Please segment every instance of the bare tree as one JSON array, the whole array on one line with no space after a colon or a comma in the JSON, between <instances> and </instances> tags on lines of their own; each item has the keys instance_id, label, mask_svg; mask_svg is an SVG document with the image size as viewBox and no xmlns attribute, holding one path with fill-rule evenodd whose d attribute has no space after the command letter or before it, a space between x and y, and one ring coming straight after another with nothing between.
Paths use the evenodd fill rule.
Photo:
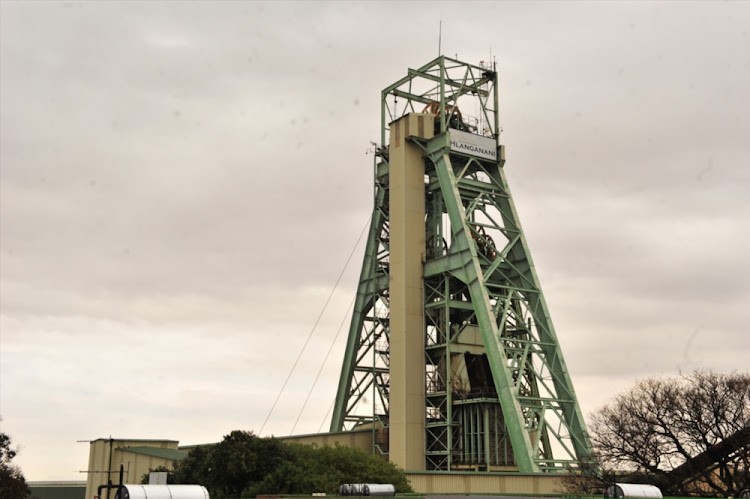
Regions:
<instances>
[{"instance_id":1,"label":"bare tree","mask_svg":"<svg viewBox=\"0 0 750 499\"><path fill-rule=\"evenodd\" d=\"M30 492L24 477L19 467L12 463L12 459L17 455L17 450L11 446L11 439L6 433L0 433L0 498L5 499L22 499L29 495Z\"/></svg>"},{"instance_id":2,"label":"bare tree","mask_svg":"<svg viewBox=\"0 0 750 499\"><path fill-rule=\"evenodd\" d=\"M677 378L649 379L638 382L633 389L616 397L613 403L601 409L594 414L590 428L592 439L600 464L605 468L638 474L661 488L666 494L732 497L750 485L749 467L750 451L750 373L719 373L707 371L698 371Z\"/></svg>"}]
</instances>

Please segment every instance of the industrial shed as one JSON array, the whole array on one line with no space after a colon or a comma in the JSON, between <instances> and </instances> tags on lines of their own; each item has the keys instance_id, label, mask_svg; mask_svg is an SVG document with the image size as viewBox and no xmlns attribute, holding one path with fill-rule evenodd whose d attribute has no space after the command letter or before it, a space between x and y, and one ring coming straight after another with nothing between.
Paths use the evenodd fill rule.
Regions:
<instances>
[{"instance_id":1,"label":"industrial shed","mask_svg":"<svg viewBox=\"0 0 750 499\"><path fill-rule=\"evenodd\" d=\"M171 469L175 461L179 461L188 455L188 451L179 449L179 442L175 440L154 440L101 438L90 442L89 464L87 469L88 477L86 484L85 499L92 499L100 485L106 485L109 479L116 486L119 482L120 467L123 467L123 483L139 483L142 476L152 469L162 466ZM113 492L110 497L115 497Z\"/></svg>"}]
</instances>

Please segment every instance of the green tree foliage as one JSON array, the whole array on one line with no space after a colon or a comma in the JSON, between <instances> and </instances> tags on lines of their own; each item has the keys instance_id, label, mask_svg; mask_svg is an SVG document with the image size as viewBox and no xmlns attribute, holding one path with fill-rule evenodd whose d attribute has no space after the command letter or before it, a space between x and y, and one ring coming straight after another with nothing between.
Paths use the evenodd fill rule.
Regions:
<instances>
[{"instance_id":1,"label":"green tree foliage","mask_svg":"<svg viewBox=\"0 0 750 499\"><path fill-rule=\"evenodd\" d=\"M392 463L353 447L335 446L316 447L308 445L289 444L289 457L282 465L266 476L262 482L252 485L244 491L246 496L253 496L260 494L308 494L316 492L336 493L341 483L386 483L393 484L397 492L411 492L412 490L402 470Z\"/></svg>"},{"instance_id":2,"label":"green tree foliage","mask_svg":"<svg viewBox=\"0 0 750 499\"><path fill-rule=\"evenodd\" d=\"M187 457L176 464L171 476L173 483L188 483L204 485L209 489L211 496L218 499L239 497L249 484L262 481L264 477L283 462L287 455L286 447L276 438L260 438L249 432L233 431L218 444L207 446L200 446L190 451Z\"/></svg>"},{"instance_id":3,"label":"green tree foliage","mask_svg":"<svg viewBox=\"0 0 750 499\"><path fill-rule=\"evenodd\" d=\"M12 447L11 437L4 433L0 433L0 498L5 499L22 499L28 496L30 492L22 472L18 466L13 464L12 460L17 454L17 450Z\"/></svg>"},{"instance_id":4,"label":"green tree foliage","mask_svg":"<svg viewBox=\"0 0 750 499\"><path fill-rule=\"evenodd\" d=\"M410 488L403 471L393 464L354 448L340 446L332 447L319 447L294 444L285 444L274 438L260 438L249 432L233 431L218 444L196 447L182 460L176 464L170 475L170 483L199 484L207 487L212 497L216 499L254 497L259 494L309 494L315 492L335 493L341 483L392 483L398 492L411 492Z\"/></svg>"}]
</instances>

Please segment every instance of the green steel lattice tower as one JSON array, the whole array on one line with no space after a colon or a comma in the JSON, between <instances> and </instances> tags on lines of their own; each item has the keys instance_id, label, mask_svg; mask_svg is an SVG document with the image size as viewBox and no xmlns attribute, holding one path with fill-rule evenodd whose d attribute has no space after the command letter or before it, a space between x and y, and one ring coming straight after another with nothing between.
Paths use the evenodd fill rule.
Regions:
<instances>
[{"instance_id":1,"label":"green steel lattice tower","mask_svg":"<svg viewBox=\"0 0 750 499\"><path fill-rule=\"evenodd\" d=\"M472 65L441 56L381 91L381 136L374 163L374 207L331 425L333 432L372 427L375 453L384 455L408 470L558 472L575 469L588 462L592 447L503 169L504 149L499 143L497 72L491 64Z\"/></svg>"}]
</instances>

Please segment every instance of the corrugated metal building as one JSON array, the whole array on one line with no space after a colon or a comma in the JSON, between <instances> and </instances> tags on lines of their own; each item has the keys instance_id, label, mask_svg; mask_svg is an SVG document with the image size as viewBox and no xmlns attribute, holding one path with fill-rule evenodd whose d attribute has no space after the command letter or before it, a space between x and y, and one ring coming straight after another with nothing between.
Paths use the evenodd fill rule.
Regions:
<instances>
[{"instance_id":1,"label":"corrugated metal building","mask_svg":"<svg viewBox=\"0 0 750 499\"><path fill-rule=\"evenodd\" d=\"M174 462L186 457L188 452L178 448L179 442L174 440L110 439L101 438L90 442L90 450L85 499L94 499L100 485L106 485L109 481L116 486L119 482L120 465L123 467L123 483L140 483L142 476L152 469L162 466L171 469ZM109 497L115 497L113 492ZM106 492L102 496L106 498Z\"/></svg>"}]
</instances>

